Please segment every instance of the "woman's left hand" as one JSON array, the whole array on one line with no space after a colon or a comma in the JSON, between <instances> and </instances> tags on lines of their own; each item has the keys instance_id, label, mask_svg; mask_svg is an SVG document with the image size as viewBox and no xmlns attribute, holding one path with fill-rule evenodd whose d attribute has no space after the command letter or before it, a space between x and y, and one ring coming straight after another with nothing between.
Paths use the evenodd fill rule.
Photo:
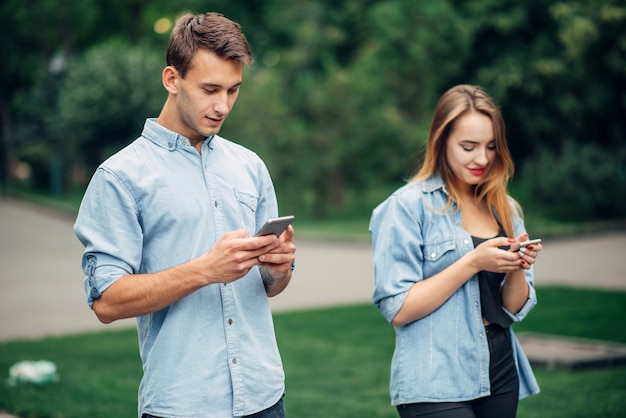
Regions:
<instances>
[{"instance_id":1,"label":"woman's left hand","mask_svg":"<svg viewBox=\"0 0 626 418\"><path fill-rule=\"evenodd\" d=\"M533 244L523 247L518 247L517 251L520 256L522 268L529 269L533 263L534 264L539 253L542 249L542 243L536 243L538 244ZM529 235L525 233L517 237L518 242L523 242L529 239ZM513 247L511 251L515 251Z\"/></svg>"}]
</instances>

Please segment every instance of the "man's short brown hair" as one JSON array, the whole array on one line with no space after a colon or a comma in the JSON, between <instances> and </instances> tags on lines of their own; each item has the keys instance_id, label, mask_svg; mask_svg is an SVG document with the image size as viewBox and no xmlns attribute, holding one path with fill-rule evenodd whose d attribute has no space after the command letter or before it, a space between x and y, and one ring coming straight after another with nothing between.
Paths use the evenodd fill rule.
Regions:
<instances>
[{"instance_id":1,"label":"man's short brown hair","mask_svg":"<svg viewBox=\"0 0 626 418\"><path fill-rule=\"evenodd\" d=\"M253 60L247 40L239 24L217 13L208 13L198 15L186 14L178 18L171 34L166 54L166 65L173 66L184 78L190 67L192 59L198 49L206 49L215 53L220 58L246 65L251 64Z\"/></svg>"}]
</instances>

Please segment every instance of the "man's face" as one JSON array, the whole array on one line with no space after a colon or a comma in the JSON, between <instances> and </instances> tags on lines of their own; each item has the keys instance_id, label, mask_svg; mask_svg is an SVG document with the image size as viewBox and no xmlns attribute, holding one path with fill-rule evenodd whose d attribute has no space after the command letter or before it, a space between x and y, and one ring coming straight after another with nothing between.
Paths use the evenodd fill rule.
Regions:
<instances>
[{"instance_id":1,"label":"man's face","mask_svg":"<svg viewBox=\"0 0 626 418\"><path fill-rule=\"evenodd\" d=\"M231 110L237 98L242 80L243 65L219 58L215 53L203 49L199 49L192 60L191 66L183 80L177 71L176 84L177 88L176 103L180 126L178 132L194 142L218 133Z\"/></svg>"}]
</instances>

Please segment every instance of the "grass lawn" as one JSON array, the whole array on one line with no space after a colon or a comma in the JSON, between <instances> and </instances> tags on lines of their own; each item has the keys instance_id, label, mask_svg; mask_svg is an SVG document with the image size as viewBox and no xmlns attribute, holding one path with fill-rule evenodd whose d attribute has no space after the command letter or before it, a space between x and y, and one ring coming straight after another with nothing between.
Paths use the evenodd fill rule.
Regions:
<instances>
[{"instance_id":1,"label":"grass lawn","mask_svg":"<svg viewBox=\"0 0 626 418\"><path fill-rule=\"evenodd\" d=\"M371 304L335 308L281 313L275 315L276 330L286 373L287 394L284 401L290 418L396 417L395 410L390 406L388 393L389 365L394 343L393 330ZM8 377L8 368L17 361L46 359L56 363L61 379L60 383L42 387L23 386L9 387L2 378L0 385L0 410L26 417L75 418L94 417L136 417L136 395L141 373L135 330L115 330L39 340L16 341L0 343L0 370ZM622 417L626 408L626 366L612 368L571 372L566 370L535 370L542 392L537 396L521 401L518 418L595 418ZM620 323L626 316L626 292L580 290L557 287L539 287L539 304L525 322L514 325L517 332L529 331L598 339L626 343L626 328Z\"/></svg>"}]
</instances>

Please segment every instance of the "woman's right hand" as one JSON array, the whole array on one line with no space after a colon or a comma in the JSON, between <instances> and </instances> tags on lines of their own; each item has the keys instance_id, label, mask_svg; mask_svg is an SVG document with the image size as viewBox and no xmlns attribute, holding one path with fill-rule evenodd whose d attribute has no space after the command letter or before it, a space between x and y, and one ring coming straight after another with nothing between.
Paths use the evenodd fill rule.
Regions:
<instances>
[{"instance_id":1,"label":"woman's right hand","mask_svg":"<svg viewBox=\"0 0 626 418\"><path fill-rule=\"evenodd\" d=\"M498 237L486 241L477 246L472 252L473 257L472 264L477 271L488 271L492 272L505 273L517 270L524 267L519 253L500 248L503 247L510 247L519 241L512 238Z\"/></svg>"}]
</instances>

